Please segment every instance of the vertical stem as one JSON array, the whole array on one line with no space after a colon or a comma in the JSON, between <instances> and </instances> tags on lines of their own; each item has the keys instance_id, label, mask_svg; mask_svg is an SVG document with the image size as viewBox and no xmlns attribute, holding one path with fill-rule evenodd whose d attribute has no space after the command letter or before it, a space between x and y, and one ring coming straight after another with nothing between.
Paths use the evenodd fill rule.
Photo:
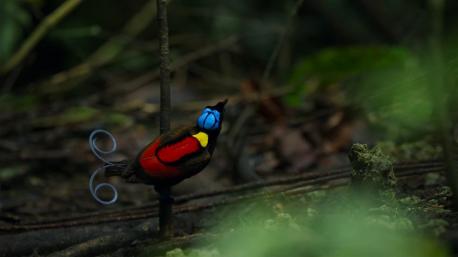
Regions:
<instances>
[{"instance_id":1,"label":"vertical stem","mask_svg":"<svg viewBox=\"0 0 458 257\"><path fill-rule=\"evenodd\" d=\"M438 132L440 133L444 153L445 169L446 176L453 195L453 204L455 209L458 209L458 164L454 158L456 151L456 146L454 138L452 136L453 126L450 109L450 100L447 84L446 74L444 71L444 59L442 43L443 17L443 13L445 5L445 0L430 0L430 4L432 13L432 35L430 39L430 47L432 55L431 84L435 99Z\"/></svg>"},{"instance_id":2,"label":"vertical stem","mask_svg":"<svg viewBox=\"0 0 458 257\"><path fill-rule=\"evenodd\" d=\"M170 128L171 96L170 91L170 71L169 48L168 23L167 20L167 0L157 0L157 16L159 28L159 36L160 74L160 132L161 134L168 131Z\"/></svg>"},{"instance_id":3,"label":"vertical stem","mask_svg":"<svg viewBox=\"0 0 458 257\"><path fill-rule=\"evenodd\" d=\"M280 37L278 42L273 51L264 70L262 79L265 81L268 79L275 64L275 62L282 49L284 44L287 39L291 29L294 23L294 19L296 16L298 12L304 1L305 0L297 0L297 1L294 6L288 17L288 19L284 29Z\"/></svg>"},{"instance_id":4,"label":"vertical stem","mask_svg":"<svg viewBox=\"0 0 458 257\"><path fill-rule=\"evenodd\" d=\"M170 128L171 97L170 90L170 71L169 48L168 23L167 20L167 0L157 0L157 15L159 30L159 39L160 71L160 134L167 132ZM159 209L159 221L160 233L163 238L168 238L173 236L172 207L172 203L170 195L170 187L166 187L161 190Z\"/></svg>"},{"instance_id":5,"label":"vertical stem","mask_svg":"<svg viewBox=\"0 0 458 257\"><path fill-rule=\"evenodd\" d=\"M156 190L159 194L159 228L160 236L165 239L173 237L173 212L172 214L173 199L171 196L171 187L164 187L162 188L156 188Z\"/></svg>"}]
</instances>

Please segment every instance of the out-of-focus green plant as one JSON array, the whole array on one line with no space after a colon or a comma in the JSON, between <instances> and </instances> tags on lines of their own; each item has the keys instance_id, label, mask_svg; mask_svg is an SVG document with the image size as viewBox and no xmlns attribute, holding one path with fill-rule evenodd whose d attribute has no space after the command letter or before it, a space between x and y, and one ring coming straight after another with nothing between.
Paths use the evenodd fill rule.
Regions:
<instances>
[{"instance_id":1,"label":"out-of-focus green plant","mask_svg":"<svg viewBox=\"0 0 458 257\"><path fill-rule=\"evenodd\" d=\"M398 145L391 141L387 141L381 142L377 144L381 151L387 154L397 161L425 161L435 159L440 159L443 155L442 151L442 147L436 144L432 144L426 140L422 140L418 141L410 142L403 143Z\"/></svg>"},{"instance_id":2,"label":"out-of-focus green plant","mask_svg":"<svg viewBox=\"0 0 458 257\"><path fill-rule=\"evenodd\" d=\"M420 132L431 131L434 127L432 117L435 106L434 100L431 94L431 89L435 86L428 81L428 75L430 71L422 65L420 59L401 69L393 69L377 73L367 77L358 85L353 88L352 95L349 99L351 104L363 108L372 124L376 124L385 131L388 136L393 139L412 136Z\"/></svg>"},{"instance_id":3,"label":"out-of-focus green plant","mask_svg":"<svg viewBox=\"0 0 458 257\"><path fill-rule=\"evenodd\" d=\"M360 76L366 76L379 71L386 70L399 69L408 65L412 60L412 55L408 50L400 47L366 46L356 47L346 47L325 49L302 60L295 67L289 79L289 84L293 86L294 90L286 99L289 104L294 105L301 104L304 96L315 92L318 88L316 83L310 83L310 81L318 81L320 86L325 86L343 81Z\"/></svg>"},{"instance_id":4,"label":"out-of-focus green plant","mask_svg":"<svg viewBox=\"0 0 458 257\"><path fill-rule=\"evenodd\" d=\"M371 199L374 206L370 208L371 213L378 213L377 217L372 217L373 222L380 223L393 228L400 227L411 229L415 228L430 232L436 235L443 233L448 225L446 221L438 217L447 211L440 202L446 200L441 198L450 196L450 190L445 190L434 197L430 199L422 199L414 195L404 195L401 190L396 187L397 183L397 179L394 173L392 163L393 157L387 154L379 144L371 149L367 145L359 144L354 144L351 148L349 156L352 166L351 186L354 191L360 194L362 193ZM417 225L412 221L417 218Z\"/></svg>"},{"instance_id":5,"label":"out-of-focus green plant","mask_svg":"<svg viewBox=\"0 0 458 257\"><path fill-rule=\"evenodd\" d=\"M22 1L12 0L2 0L0 3L0 46L0 63L4 63L12 54L21 38L23 37L25 28L29 25L31 20L29 14L24 10Z\"/></svg>"},{"instance_id":6,"label":"out-of-focus green plant","mask_svg":"<svg viewBox=\"0 0 458 257\"><path fill-rule=\"evenodd\" d=\"M271 209L259 209L241 206L226 222L217 229L217 233L222 235L218 241L210 244L212 248L203 248L199 251L176 249L167 253L166 257L206 256L243 257L247 256L254 257L294 256L309 257L360 257L374 256L381 257L390 257L395 256L404 257L442 257L449 256L447 250L437 242L413 230L412 220L401 215L402 211L397 207L395 216L393 210L386 206L374 209L369 200L359 197L355 197L343 202L339 199L330 200L339 204L319 206L311 213L309 208L286 208L274 204ZM249 212L243 211L249 208Z\"/></svg>"},{"instance_id":7,"label":"out-of-focus green plant","mask_svg":"<svg viewBox=\"0 0 458 257\"><path fill-rule=\"evenodd\" d=\"M39 102L39 101L38 97L31 95L21 95L21 96L9 94L4 94L0 96L0 111L5 113L6 112L11 113L25 111L29 111L36 107Z\"/></svg>"},{"instance_id":8,"label":"out-of-focus green plant","mask_svg":"<svg viewBox=\"0 0 458 257\"><path fill-rule=\"evenodd\" d=\"M115 112L107 112L97 109L90 107L81 106L77 107L73 107L66 110L61 113L37 118L30 121L35 126L43 127L54 126L65 126L88 123L89 122L95 122L102 123L106 125L128 126L133 123L132 118L124 114Z\"/></svg>"},{"instance_id":9,"label":"out-of-focus green plant","mask_svg":"<svg viewBox=\"0 0 458 257\"><path fill-rule=\"evenodd\" d=\"M0 168L0 182L2 182L4 183L15 178L25 175L27 172L27 167L25 167L22 165L16 165L12 166L8 166Z\"/></svg>"},{"instance_id":10,"label":"out-of-focus green plant","mask_svg":"<svg viewBox=\"0 0 458 257\"><path fill-rule=\"evenodd\" d=\"M435 79L438 67L433 67L432 58L426 54L416 53L400 47L351 47L343 48L326 49L305 59L297 65L291 76L290 83L294 89L292 93L286 99L289 104L296 105L303 103L304 96L320 91L330 85L339 84L344 94L345 104L351 106L356 110L362 110L369 122L385 136L391 139L412 138L416 135L435 130L436 126L433 112L441 105L444 99L435 97L440 91L448 97L450 102L455 101L457 91L451 82L455 79L454 69L447 66L441 72L445 77L446 87L440 87ZM454 64L454 56L447 56L444 62ZM454 53L451 49L447 49L447 53Z\"/></svg>"},{"instance_id":11,"label":"out-of-focus green plant","mask_svg":"<svg viewBox=\"0 0 458 257\"><path fill-rule=\"evenodd\" d=\"M221 257L221 254L215 249L193 249L186 252L179 248L173 250L166 253L166 257Z\"/></svg>"},{"instance_id":12,"label":"out-of-focus green plant","mask_svg":"<svg viewBox=\"0 0 458 257\"><path fill-rule=\"evenodd\" d=\"M190 250L176 249L167 253L166 257L196 257L203 256L226 257L250 256L254 257L287 256L316 257L320 256L333 257L383 256L430 257L449 256L448 251L427 233L436 236L442 234L449 224L439 216L449 212L443 207L444 198L450 197L450 189L444 188L431 199L423 199L413 195L407 195L397 188L392 168L391 158L378 147L370 149L365 145L355 144L350 155L356 175L362 178L360 182L372 186L373 195L368 187L364 191L362 187L340 188L329 191L319 191L308 193L299 198L293 199L281 196L245 203L222 214L219 218L224 217L225 221L216 228L213 234L220 235L216 242L206 242L205 247Z\"/></svg>"}]
</instances>

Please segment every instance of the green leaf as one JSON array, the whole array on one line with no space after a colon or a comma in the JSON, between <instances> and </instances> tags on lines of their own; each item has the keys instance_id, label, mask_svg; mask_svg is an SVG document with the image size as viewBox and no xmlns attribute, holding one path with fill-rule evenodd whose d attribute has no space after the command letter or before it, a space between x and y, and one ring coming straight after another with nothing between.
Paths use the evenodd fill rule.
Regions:
<instances>
[{"instance_id":1,"label":"green leaf","mask_svg":"<svg viewBox=\"0 0 458 257\"><path fill-rule=\"evenodd\" d=\"M39 117L32 121L32 124L36 126L41 126L45 127L52 126L60 126L76 124L88 122L94 119L100 114L99 110L89 107L80 106L82 107L73 107L66 110L61 114L45 117Z\"/></svg>"},{"instance_id":2,"label":"green leaf","mask_svg":"<svg viewBox=\"0 0 458 257\"><path fill-rule=\"evenodd\" d=\"M318 81L319 85L327 85L377 71L391 69L395 69L406 66L412 61L412 57L408 50L396 47L374 46L363 46L359 47L353 47L331 48L323 50L317 53L305 58L296 65L290 77L289 84L293 86L294 90L286 99L289 104L295 106L301 103L302 97L315 91L318 87L313 87L311 81Z\"/></svg>"},{"instance_id":3,"label":"green leaf","mask_svg":"<svg viewBox=\"0 0 458 257\"><path fill-rule=\"evenodd\" d=\"M12 54L17 46L18 43L24 35L25 29L30 23L30 16L22 5L20 1L10 0L1 0L0 5L0 63L4 63Z\"/></svg>"},{"instance_id":4,"label":"green leaf","mask_svg":"<svg viewBox=\"0 0 458 257\"><path fill-rule=\"evenodd\" d=\"M21 96L9 94L5 94L1 96L0 97L0 111L5 112L14 112L29 111L36 107L39 102L39 100L36 96L30 95L21 95Z\"/></svg>"}]
</instances>

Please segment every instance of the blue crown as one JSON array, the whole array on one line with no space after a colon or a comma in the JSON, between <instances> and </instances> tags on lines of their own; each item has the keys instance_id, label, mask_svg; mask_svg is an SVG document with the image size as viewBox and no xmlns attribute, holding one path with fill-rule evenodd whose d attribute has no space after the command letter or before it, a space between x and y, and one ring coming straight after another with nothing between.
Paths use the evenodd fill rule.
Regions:
<instances>
[{"instance_id":1,"label":"blue crown","mask_svg":"<svg viewBox=\"0 0 458 257\"><path fill-rule=\"evenodd\" d=\"M208 130L215 130L219 128L220 124L220 117L221 115L219 111L210 109L211 108L205 108L202 112L198 119L197 123L200 128Z\"/></svg>"}]
</instances>

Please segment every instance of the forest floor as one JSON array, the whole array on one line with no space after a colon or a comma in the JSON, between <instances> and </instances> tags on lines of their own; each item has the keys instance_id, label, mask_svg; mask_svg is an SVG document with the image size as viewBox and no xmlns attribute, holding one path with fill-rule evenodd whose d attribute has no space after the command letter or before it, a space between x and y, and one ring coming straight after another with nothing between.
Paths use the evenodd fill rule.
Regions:
<instances>
[{"instance_id":1,"label":"forest floor","mask_svg":"<svg viewBox=\"0 0 458 257\"><path fill-rule=\"evenodd\" d=\"M51 254L51 256L96 256L112 252L107 256L159 256L177 249L186 249L195 245L206 246L201 242L207 242L219 237L213 231L220 223L224 223L226 218L235 206L241 206L241 212L249 212L254 209L253 205L263 205L268 202L274 214L290 205L310 208L315 203L322 200L328 189L331 194L337 190L346 190L352 170L349 167L331 170L321 170L298 174L214 190L204 190L192 194L178 195L175 206L176 226L176 238L166 241L157 240L157 204L151 189L145 186L134 186L118 187L123 194L119 203L114 206L104 207L98 206L81 185L87 183L87 177L75 175L70 178L63 176L43 177L36 181L34 186L15 188L9 191L8 199L14 199L14 202L4 202L0 239L6 247L1 250L1 256L14 256ZM440 173L443 165L436 161L401 164L394 166L399 179L396 187L402 204L414 210L415 216L422 217L423 221L416 224L415 228L439 236L453 245L456 241L455 234L458 224L458 215L450 209L449 190L443 184L445 180ZM51 179L54 184L43 191L40 183Z\"/></svg>"}]
</instances>

